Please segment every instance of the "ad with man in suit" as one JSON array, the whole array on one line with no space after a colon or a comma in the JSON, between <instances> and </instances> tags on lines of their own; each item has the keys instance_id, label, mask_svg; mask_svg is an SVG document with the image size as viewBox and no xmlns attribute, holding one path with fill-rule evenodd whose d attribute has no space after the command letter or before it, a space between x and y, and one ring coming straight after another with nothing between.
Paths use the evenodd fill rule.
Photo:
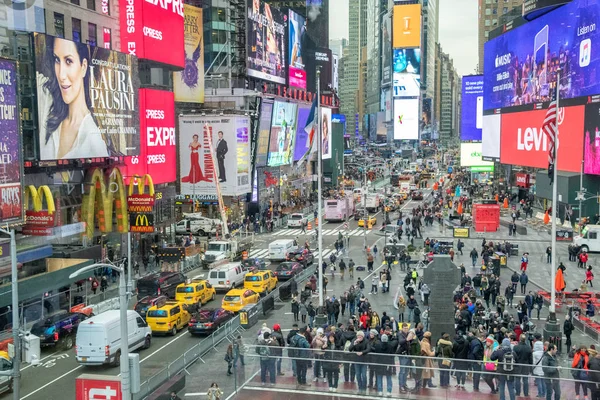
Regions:
<instances>
[{"instance_id":1,"label":"ad with man in suit","mask_svg":"<svg viewBox=\"0 0 600 400\"><path fill-rule=\"evenodd\" d=\"M215 147L219 173L218 174L219 182L226 182L225 157L228 151L227 141L224 138L223 131L218 131L218 140Z\"/></svg>"}]
</instances>

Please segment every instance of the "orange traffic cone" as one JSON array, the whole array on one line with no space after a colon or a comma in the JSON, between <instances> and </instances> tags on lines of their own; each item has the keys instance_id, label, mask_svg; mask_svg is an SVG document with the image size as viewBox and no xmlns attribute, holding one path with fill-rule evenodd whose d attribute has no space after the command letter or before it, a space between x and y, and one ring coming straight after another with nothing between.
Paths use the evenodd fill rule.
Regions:
<instances>
[{"instance_id":1,"label":"orange traffic cone","mask_svg":"<svg viewBox=\"0 0 600 400\"><path fill-rule=\"evenodd\" d=\"M544 215L544 219L543 220L544 224L549 224L550 220L550 218L547 210Z\"/></svg>"},{"instance_id":2,"label":"orange traffic cone","mask_svg":"<svg viewBox=\"0 0 600 400\"><path fill-rule=\"evenodd\" d=\"M499 196L497 193L494 197L496 202L499 202Z\"/></svg>"},{"instance_id":3,"label":"orange traffic cone","mask_svg":"<svg viewBox=\"0 0 600 400\"><path fill-rule=\"evenodd\" d=\"M462 202L459 202L457 208L457 212L459 215L463 213L463 209Z\"/></svg>"},{"instance_id":4,"label":"orange traffic cone","mask_svg":"<svg viewBox=\"0 0 600 400\"><path fill-rule=\"evenodd\" d=\"M312 223L309 221L307 225L307 228L309 231L312 230Z\"/></svg>"},{"instance_id":5,"label":"orange traffic cone","mask_svg":"<svg viewBox=\"0 0 600 400\"><path fill-rule=\"evenodd\" d=\"M318 226L319 224L319 219L318 218L319 217L315 218L315 226Z\"/></svg>"},{"instance_id":6,"label":"orange traffic cone","mask_svg":"<svg viewBox=\"0 0 600 400\"><path fill-rule=\"evenodd\" d=\"M508 198L505 198L503 204L503 208L508 209L509 207L509 205Z\"/></svg>"}]
</instances>

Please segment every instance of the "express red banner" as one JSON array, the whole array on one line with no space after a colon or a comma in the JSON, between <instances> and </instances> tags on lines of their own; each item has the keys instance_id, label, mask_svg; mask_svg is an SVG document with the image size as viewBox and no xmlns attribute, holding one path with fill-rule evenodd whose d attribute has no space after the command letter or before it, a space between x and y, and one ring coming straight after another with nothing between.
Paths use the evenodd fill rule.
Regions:
<instances>
[{"instance_id":1,"label":"express red banner","mask_svg":"<svg viewBox=\"0 0 600 400\"><path fill-rule=\"evenodd\" d=\"M546 109L532 111L503 114L501 122L501 163L505 164L543 168L548 168L548 161L549 143L541 128L546 114ZM575 106L571 107L560 107L558 121L559 125L558 148L558 169L561 171L580 172L583 153L584 106Z\"/></svg>"}]
</instances>

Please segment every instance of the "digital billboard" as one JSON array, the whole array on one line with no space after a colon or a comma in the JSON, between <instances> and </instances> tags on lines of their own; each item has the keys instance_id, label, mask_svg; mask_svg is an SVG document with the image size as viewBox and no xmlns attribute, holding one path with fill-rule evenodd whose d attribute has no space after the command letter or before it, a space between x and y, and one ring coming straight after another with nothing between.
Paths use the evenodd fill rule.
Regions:
<instances>
[{"instance_id":1,"label":"digital billboard","mask_svg":"<svg viewBox=\"0 0 600 400\"><path fill-rule=\"evenodd\" d=\"M269 143L271 127L273 107L273 101L262 101L259 123L259 129L257 141L256 158L255 162L256 166L263 167L267 165L269 149Z\"/></svg>"},{"instance_id":2,"label":"digital billboard","mask_svg":"<svg viewBox=\"0 0 600 400\"><path fill-rule=\"evenodd\" d=\"M276 101L273 108L269 147L268 166L277 166L290 164L293 160L293 155L296 132L296 122L297 104L293 103Z\"/></svg>"},{"instance_id":3,"label":"digital billboard","mask_svg":"<svg viewBox=\"0 0 600 400\"><path fill-rule=\"evenodd\" d=\"M185 34L184 38L185 42L184 50L185 54L185 66L183 71L178 72L174 72L173 85L175 96L175 101L179 102L200 103L204 103L204 53L203 30L203 9L184 4L185 20Z\"/></svg>"},{"instance_id":4,"label":"digital billboard","mask_svg":"<svg viewBox=\"0 0 600 400\"><path fill-rule=\"evenodd\" d=\"M491 161L500 161L500 149L501 127L501 114L483 115L482 138L482 156L484 160Z\"/></svg>"},{"instance_id":5,"label":"digital billboard","mask_svg":"<svg viewBox=\"0 0 600 400\"><path fill-rule=\"evenodd\" d=\"M261 0L247 0L247 12L248 16L247 31L247 72L248 76L276 83L282 84L286 84L286 59L285 52L287 47L285 44L286 16L280 10Z\"/></svg>"},{"instance_id":6,"label":"digital billboard","mask_svg":"<svg viewBox=\"0 0 600 400\"><path fill-rule=\"evenodd\" d=\"M394 99L394 139L399 140L415 140L419 138L419 99Z\"/></svg>"},{"instance_id":7,"label":"digital billboard","mask_svg":"<svg viewBox=\"0 0 600 400\"><path fill-rule=\"evenodd\" d=\"M332 156L332 113L331 108L321 107L321 114L320 123L322 127L321 135L322 139L321 152L322 150L322 159L330 159Z\"/></svg>"},{"instance_id":8,"label":"digital billboard","mask_svg":"<svg viewBox=\"0 0 600 400\"><path fill-rule=\"evenodd\" d=\"M584 172L587 174L591 174L600 175L600 102L585 105L584 136Z\"/></svg>"},{"instance_id":9,"label":"digital billboard","mask_svg":"<svg viewBox=\"0 0 600 400\"><path fill-rule=\"evenodd\" d=\"M600 68L600 52L592 50L593 43L597 43L600 38L596 24L600 9L600 3L583 0L574 1L485 43L484 48L484 110L494 109L548 101L551 97L551 89L556 87L557 70L561 68L560 100L593 95L600 93L600 81L597 72Z\"/></svg>"},{"instance_id":10,"label":"digital billboard","mask_svg":"<svg viewBox=\"0 0 600 400\"><path fill-rule=\"evenodd\" d=\"M125 0L120 2L121 7L120 14L120 24L121 50L137 57L183 68L185 64L184 39L184 5L182 0L163 1L153 0Z\"/></svg>"},{"instance_id":11,"label":"digital billboard","mask_svg":"<svg viewBox=\"0 0 600 400\"><path fill-rule=\"evenodd\" d=\"M157 184L173 182L176 180L177 151L175 129L174 92L152 89L139 89L140 105L140 138L139 155L125 158L126 169L122 171L127 182L134 175L142 176L148 174L152 177L153 183Z\"/></svg>"},{"instance_id":12,"label":"digital billboard","mask_svg":"<svg viewBox=\"0 0 600 400\"><path fill-rule=\"evenodd\" d=\"M250 157L249 138L250 118L243 116L216 116L212 117L192 116L179 117L179 149L181 194L216 194L216 180L219 180L222 195L237 196L250 192ZM210 151L214 152L214 163Z\"/></svg>"},{"instance_id":13,"label":"digital billboard","mask_svg":"<svg viewBox=\"0 0 600 400\"><path fill-rule=\"evenodd\" d=\"M393 97L416 97L420 95L420 71L421 53L420 49L393 49Z\"/></svg>"},{"instance_id":14,"label":"digital billboard","mask_svg":"<svg viewBox=\"0 0 600 400\"><path fill-rule=\"evenodd\" d=\"M421 43L421 4L409 4L407 5L395 5L393 11L393 48L411 48L420 47Z\"/></svg>"},{"instance_id":15,"label":"digital billboard","mask_svg":"<svg viewBox=\"0 0 600 400\"><path fill-rule=\"evenodd\" d=\"M461 140L466 141L482 141L483 115L483 75L474 75L472 76L462 76L461 129Z\"/></svg>"},{"instance_id":16,"label":"digital billboard","mask_svg":"<svg viewBox=\"0 0 600 400\"><path fill-rule=\"evenodd\" d=\"M138 65L137 58L111 50L41 34L35 34L35 41L39 128L40 160L49 160L138 155L139 151ZM69 115L81 116L75 121L70 121Z\"/></svg>"},{"instance_id":17,"label":"digital billboard","mask_svg":"<svg viewBox=\"0 0 600 400\"><path fill-rule=\"evenodd\" d=\"M288 47L289 61L288 59L289 86L300 88L306 90L306 73L304 51L308 52L306 44L306 20L304 17L290 9L289 11L288 32Z\"/></svg>"},{"instance_id":18,"label":"digital billboard","mask_svg":"<svg viewBox=\"0 0 600 400\"><path fill-rule=\"evenodd\" d=\"M307 55L307 63L306 67L307 73L307 90L317 93L316 82L316 72L319 67L320 69L320 88L321 92L331 91L333 87L332 68L333 57L331 49L325 48L316 48L314 52Z\"/></svg>"},{"instance_id":19,"label":"digital billboard","mask_svg":"<svg viewBox=\"0 0 600 400\"><path fill-rule=\"evenodd\" d=\"M461 143L461 148L460 165L464 167L491 166L495 163L482 160L482 143Z\"/></svg>"},{"instance_id":20,"label":"digital billboard","mask_svg":"<svg viewBox=\"0 0 600 400\"><path fill-rule=\"evenodd\" d=\"M391 38L392 30L392 17L391 13L387 13L389 14L384 15L382 22L382 54L381 77L381 85L385 86L390 84L392 79L392 36Z\"/></svg>"},{"instance_id":21,"label":"digital billboard","mask_svg":"<svg viewBox=\"0 0 600 400\"><path fill-rule=\"evenodd\" d=\"M549 144L546 136L541 129L546 113L545 109L531 111L501 114L501 132L500 161L504 164L527 166L537 168L548 168L548 158ZM583 148L584 116L585 106L560 107L558 121L558 170L579 173L581 168L581 161L583 157Z\"/></svg>"},{"instance_id":22,"label":"digital billboard","mask_svg":"<svg viewBox=\"0 0 600 400\"><path fill-rule=\"evenodd\" d=\"M296 135L296 140L294 150L294 161L299 161L309 149L310 143L308 134L305 129L308 119L310 112L310 106L299 106L298 108L296 128L297 128Z\"/></svg>"},{"instance_id":23,"label":"digital billboard","mask_svg":"<svg viewBox=\"0 0 600 400\"><path fill-rule=\"evenodd\" d=\"M22 168L20 124L20 116L18 108L17 91L17 71L15 62L0 59L0 187L0 223L17 222L22 219Z\"/></svg>"}]
</instances>

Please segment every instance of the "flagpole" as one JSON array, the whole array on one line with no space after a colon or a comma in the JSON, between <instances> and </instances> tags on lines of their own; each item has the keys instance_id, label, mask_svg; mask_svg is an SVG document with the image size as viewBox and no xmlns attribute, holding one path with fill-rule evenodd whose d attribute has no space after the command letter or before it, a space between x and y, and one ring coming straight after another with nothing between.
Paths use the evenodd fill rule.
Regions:
<instances>
[{"instance_id":1,"label":"flagpole","mask_svg":"<svg viewBox=\"0 0 600 400\"><path fill-rule=\"evenodd\" d=\"M317 229L318 229L318 249L319 253L318 262L318 272L319 280L318 284L319 294L319 307L323 307L324 303L323 288L323 253L322 230L322 222L320 219L322 207L322 134L320 92L320 68L317 68L316 74L317 78L316 87L317 85L317 105L315 119L317 126L317 136L318 144L317 142L318 163L317 170L318 192L318 203L317 218L319 218Z\"/></svg>"},{"instance_id":2,"label":"flagpole","mask_svg":"<svg viewBox=\"0 0 600 400\"><path fill-rule=\"evenodd\" d=\"M556 238L558 207L558 184L557 180L558 164L559 129L558 117L560 96L560 69L557 70L556 89L556 134L554 142L554 154L552 196L551 230L551 299L549 309L550 314L549 321L556 321L556 308L555 304L556 298L556 291L555 282L557 266L557 256L556 247L557 243Z\"/></svg>"}]
</instances>

